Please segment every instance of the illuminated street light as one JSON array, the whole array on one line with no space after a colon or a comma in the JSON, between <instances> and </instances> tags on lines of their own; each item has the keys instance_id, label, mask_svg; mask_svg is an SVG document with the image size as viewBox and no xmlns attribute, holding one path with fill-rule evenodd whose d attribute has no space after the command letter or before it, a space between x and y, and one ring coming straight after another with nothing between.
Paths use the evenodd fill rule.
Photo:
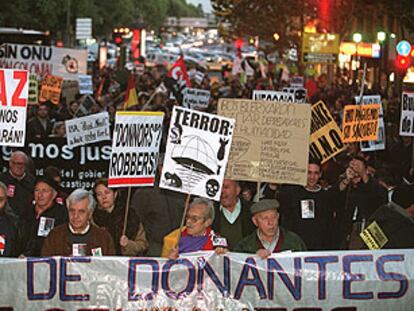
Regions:
<instances>
[{"instance_id":1,"label":"illuminated street light","mask_svg":"<svg viewBox=\"0 0 414 311\"><path fill-rule=\"evenodd\" d=\"M274 40L277 41L280 39L280 36L276 31L273 35Z\"/></svg>"},{"instance_id":2,"label":"illuminated street light","mask_svg":"<svg viewBox=\"0 0 414 311\"><path fill-rule=\"evenodd\" d=\"M386 37L386 33L382 31L381 31L377 33L377 38L379 42L381 42L385 41Z\"/></svg>"},{"instance_id":3,"label":"illuminated street light","mask_svg":"<svg viewBox=\"0 0 414 311\"><path fill-rule=\"evenodd\" d=\"M353 36L353 41L356 43L360 43L362 40L362 35L359 33L354 33Z\"/></svg>"}]
</instances>

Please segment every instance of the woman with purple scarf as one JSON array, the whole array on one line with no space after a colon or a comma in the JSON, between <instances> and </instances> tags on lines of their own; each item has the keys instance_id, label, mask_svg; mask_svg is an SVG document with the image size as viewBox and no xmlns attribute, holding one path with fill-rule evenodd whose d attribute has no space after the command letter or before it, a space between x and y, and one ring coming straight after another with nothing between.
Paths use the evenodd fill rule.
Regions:
<instances>
[{"instance_id":1,"label":"woman with purple scarf","mask_svg":"<svg viewBox=\"0 0 414 311\"><path fill-rule=\"evenodd\" d=\"M212 202L206 199L200 198L195 198L189 207L186 216L186 226L183 228L180 239L177 246L177 240L179 233L179 228L171 232L171 233L164 237L164 243L162 253L162 257L167 257L170 259L177 259L180 254L208 250L215 250L217 254L223 253L227 250L221 238L218 238L216 234L211 229L211 225L214 219L214 207ZM220 246L216 248L218 241L220 242Z\"/></svg>"}]
</instances>

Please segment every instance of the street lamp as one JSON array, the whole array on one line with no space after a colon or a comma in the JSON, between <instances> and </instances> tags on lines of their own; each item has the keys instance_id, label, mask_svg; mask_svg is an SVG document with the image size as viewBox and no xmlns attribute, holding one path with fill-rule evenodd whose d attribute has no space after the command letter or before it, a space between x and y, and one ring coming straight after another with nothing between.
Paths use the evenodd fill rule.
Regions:
<instances>
[{"instance_id":1,"label":"street lamp","mask_svg":"<svg viewBox=\"0 0 414 311\"><path fill-rule=\"evenodd\" d=\"M359 66L358 55L358 45L362 40L362 35L359 33L354 33L352 37L354 42L356 45L355 62L355 70L353 79L355 83L356 80L356 78L358 71Z\"/></svg>"},{"instance_id":2,"label":"street lamp","mask_svg":"<svg viewBox=\"0 0 414 311\"><path fill-rule=\"evenodd\" d=\"M383 67L383 62L385 58L385 53L384 42L386 39L386 33L383 31L379 31L377 34L377 39L380 44L380 51L379 68L378 81L378 85L380 90L382 89L381 82L382 73Z\"/></svg>"}]
</instances>

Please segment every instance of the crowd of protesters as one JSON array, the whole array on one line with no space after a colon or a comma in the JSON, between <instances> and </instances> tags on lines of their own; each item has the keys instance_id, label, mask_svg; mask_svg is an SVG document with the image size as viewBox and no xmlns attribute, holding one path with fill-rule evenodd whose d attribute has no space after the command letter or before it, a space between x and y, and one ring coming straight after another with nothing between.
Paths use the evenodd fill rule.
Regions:
<instances>
[{"instance_id":1,"label":"crowd of protesters","mask_svg":"<svg viewBox=\"0 0 414 311\"><path fill-rule=\"evenodd\" d=\"M374 220L381 222L389 243L380 247L414 247L414 201L412 155L413 144L412 137L399 137L399 114L400 94L383 94L382 99L386 138L386 150L362 152L358 143L348 144L345 151L322 165L316 161L309 161L307 186L265 183L258 190L255 183L224 179L220 203L197 198L192 202L185 218L185 228L178 233L185 204L185 195L159 188L158 183L153 187L138 188L132 196L129 216L125 219L126 196L124 192L111 189L105 179L98 180L90 192L78 189L69 194L59 186L59 168L49 167L43 176L33 176L30 159L22 151L15 151L10 158L8 171L0 175L0 256L101 255L146 256L165 256L175 260L181 253L199 250L234 251L257 253L263 259L271 253L286 250L330 250L367 248L359 234ZM65 137L65 121L106 110L113 126L116 110L123 110L127 83L120 70L106 68L94 74L94 97L77 95L73 100L55 105L49 102L30 107L27 125L27 141L38 139L46 140L50 137ZM207 112L216 113L218 98L252 98L253 89L278 90L289 82L283 81L281 72L269 65L265 75L257 68L254 75L246 78L223 71L218 79L205 74L201 81L192 78L197 68L188 68L192 87L211 90L211 97ZM135 74L138 103L128 110L164 111L164 134L168 129L172 106L181 104L179 98L170 96L170 92L160 88L168 69L159 66L147 69L141 74ZM324 101L340 127L344 106L353 102L360 89L342 77L335 77L330 84L324 74L315 79L310 77L306 83L309 103ZM368 90L363 94L379 94L374 90ZM164 135L161 151L165 149L166 135Z\"/></svg>"}]
</instances>

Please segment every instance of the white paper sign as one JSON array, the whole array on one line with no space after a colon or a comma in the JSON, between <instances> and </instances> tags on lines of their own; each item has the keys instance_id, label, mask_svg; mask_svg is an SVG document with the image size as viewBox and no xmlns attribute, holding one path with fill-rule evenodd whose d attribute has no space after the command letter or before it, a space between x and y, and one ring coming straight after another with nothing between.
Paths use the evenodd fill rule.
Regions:
<instances>
[{"instance_id":1,"label":"white paper sign","mask_svg":"<svg viewBox=\"0 0 414 311\"><path fill-rule=\"evenodd\" d=\"M295 98L294 102L299 103L306 103L307 95L307 89L303 87L286 87L281 90L284 92L288 92L294 95L294 99Z\"/></svg>"},{"instance_id":2,"label":"white paper sign","mask_svg":"<svg viewBox=\"0 0 414 311\"><path fill-rule=\"evenodd\" d=\"M400 132L400 136L414 136L414 93L403 92L402 96L401 107L400 129L399 134Z\"/></svg>"},{"instance_id":3,"label":"white paper sign","mask_svg":"<svg viewBox=\"0 0 414 311\"><path fill-rule=\"evenodd\" d=\"M53 65L52 70L52 74L62 77L66 80L78 80L79 74L86 74L87 70L87 57L88 53L87 50L81 50L62 48L53 47L53 54L52 61Z\"/></svg>"},{"instance_id":4,"label":"white paper sign","mask_svg":"<svg viewBox=\"0 0 414 311\"><path fill-rule=\"evenodd\" d=\"M23 147L25 143L26 122L27 114L28 93L29 77L28 72L24 70L0 69L0 145L5 146Z\"/></svg>"},{"instance_id":5,"label":"white paper sign","mask_svg":"<svg viewBox=\"0 0 414 311\"><path fill-rule=\"evenodd\" d=\"M93 94L93 90L92 77L91 75L79 75L79 93L82 94L89 94L89 95Z\"/></svg>"},{"instance_id":6,"label":"white paper sign","mask_svg":"<svg viewBox=\"0 0 414 311\"><path fill-rule=\"evenodd\" d=\"M186 88L183 99L183 107L191 109L205 109L208 107L210 96L210 91L206 90L191 88Z\"/></svg>"},{"instance_id":7,"label":"white paper sign","mask_svg":"<svg viewBox=\"0 0 414 311\"><path fill-rule=\"evenodd\" d=\"M109 114L105 112L95 114L79 118L72 119L65 121L67 141L67 144L72 147L74 147L88 144L106 140L110 140L110 127Z\"/></svg>"},{"instance_id":8,"label":"white paper sign","mask_svg":"<svg viewBox=\"0 0 414 311\"><path fill-rule=\"evenodd\" d=\"M112 150L109 172L109 178L108 183L110 187L141 186L154 186L155 176L157 169L159 154L159 147L162 136L162 129L164 113L160 112L145 112L121 111L116 113L115 126L114 126Z\"/></svg>"},{"instance_id":9,"label":"white paper sign","mask_svg":"<svg viewBox=\"0 0 414 311\"><path fill-rule=\"evenodd\" d=\"M385 128L383 116L383 111L381 97L380 95L373 95L365 96L365 94L360 102L359 96L355 96L355 102L359 104L365 105L370 104L380 104L380 110L378 130L378 140L374 141L368 141L360 142L361 151L366 152L378 150L385 150L385 138L386 140L385 132Z\"/></svg>"},{"instance_id":10,"label":"white paper sign","mask_svg":"<svg viewBox=\"0 0 414 311\"><path fill-rule=\"evenodd\" d=\"M287 92L270 91L264 90L253 90L253 100L263 100L267 101L286 102L293 103L295 100L294 94Z\"/></svg>"},{"instance_id":11,"label":"white paper sign","mask_svg":"<svg viewBox=\"0 0 414 311\"><path fill-rule=\"evenodd\" d=\"M173 112L169 132L165 158L161 180L159 187L176 191L200 196L218 201L220 197L221 189L232 141L232 136L235 124L234 119L228 118L175 106Z\"/></svg>"}]
</instances>

